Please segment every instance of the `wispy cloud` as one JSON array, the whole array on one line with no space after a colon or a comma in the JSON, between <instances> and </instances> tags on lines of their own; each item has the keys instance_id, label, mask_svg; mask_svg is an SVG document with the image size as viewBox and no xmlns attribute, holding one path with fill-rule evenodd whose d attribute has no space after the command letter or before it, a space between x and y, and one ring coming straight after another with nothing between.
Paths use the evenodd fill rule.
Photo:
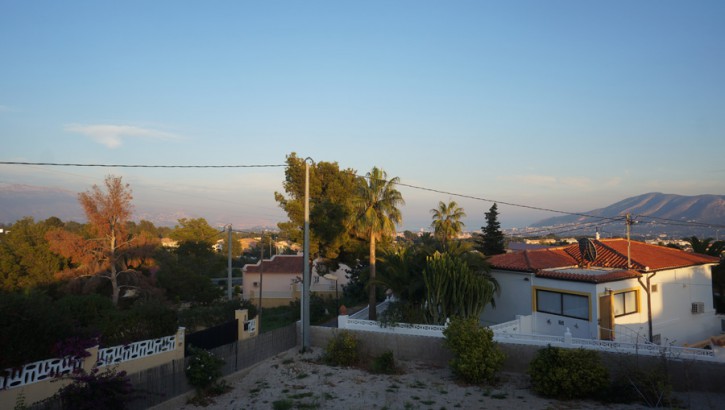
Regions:
<instances>
[{"instance_id":1,"label":"wispy cloud","mask_svg":"<svg viewBox=\"0 0 725 410\"><path fill-rule=\"evenodd\" d=\"M66 131L82 134L90 138L94 141L113 149L122 145L124 139L131 138L141 138L163 140L177 140L181 137L172 133L158 130L127 125L97 124L88 125L78 124L71 124L64 127Z\"/></svg>"},{"instance_id":2,"label":"wispy cloud","mask_svg":"<svg viewBox=\"0 0 725 410\"><path fill-rule=\"evenodd\" d=\"M0 113L6 113L13 112L17 112L17 110L9 106L0 104Z\"/></svg>"}]
</instances>

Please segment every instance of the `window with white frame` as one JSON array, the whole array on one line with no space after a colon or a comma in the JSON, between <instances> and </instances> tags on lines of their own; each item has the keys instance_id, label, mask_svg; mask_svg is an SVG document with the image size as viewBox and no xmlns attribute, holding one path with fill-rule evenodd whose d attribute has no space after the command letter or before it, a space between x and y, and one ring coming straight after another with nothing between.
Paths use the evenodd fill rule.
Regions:
<instances>
[{"instance_id":1,"label":"window with white frame","mask_svg":"<svg viewBox=\"0 0 725 410\"><path fill-rule=\"evenodd\" d=\"M637 294L637 290L630 290L632 291L618 292L613 295L613 302L614 316L618 317L636 313L638 312Z\"/></svg>"},{"instance_id":2,"label":"window with white frame","mask_svg":"<svg viewBox=\"0 0 725 410\"><path fill-rule=\"evenodd\" d=\"M589 296L537 289L536 292L536 309L538 312L547 313L569 317L580 319L589 320Z\"/></svg>"}]
</instances>

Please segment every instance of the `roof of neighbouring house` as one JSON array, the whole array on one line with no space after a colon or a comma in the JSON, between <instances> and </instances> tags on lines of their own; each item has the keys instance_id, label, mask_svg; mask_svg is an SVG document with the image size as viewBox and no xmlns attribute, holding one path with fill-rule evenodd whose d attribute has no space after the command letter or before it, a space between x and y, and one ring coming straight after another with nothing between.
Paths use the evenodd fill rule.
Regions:
<instances>
[{"instance_id":1,"label":"roof of neighbouring house","mask_svg":"<svg viewBox=\"0 0 725 410\"><path fill-rule=\"evenodd\" d=\"M605 268L572 268L556 269L540 270L536 272L536 277L564 280L576 281L594 283L602 283L640 277L643 274L634 270L611 269Z\"/></svg>"},{"instance_id":2,"label":"roof of neighbouring house","mask_svg":"<svg viewBox=\"0 0 725 410\"><path fill-rule=\"evenodd\" d=\"M492 267L496 269L530 272L535 272L540 277L540 270L559 268L569 268L579 266L582 260L578 244L538 250L532 250L492 256L489 260ZM692 266L719 262L719 258L706 255L691 253L667 247L652 245L636 241L630 241L629 250L632 271L654 271ZM608 268L620 271L628 271L627 261L628 247L628 241L624 239L591 240L596 250L596 258L588 267Z\"/></svg>"},{"instance_id":3,"label":"roof of neighbouring house","mask_svg":"<svg viewBox=\"0 0 725 410\"><path fill-rule=\"evenodd\" d=\"M270 259L264 259L262 262L263 273L288 273L300 275L303 270L303 255L275 255ZM243 271L247 273L259 273L260 263L258 262L255 264L248 264L243 267Z\"/></svg>"}]
</instances>

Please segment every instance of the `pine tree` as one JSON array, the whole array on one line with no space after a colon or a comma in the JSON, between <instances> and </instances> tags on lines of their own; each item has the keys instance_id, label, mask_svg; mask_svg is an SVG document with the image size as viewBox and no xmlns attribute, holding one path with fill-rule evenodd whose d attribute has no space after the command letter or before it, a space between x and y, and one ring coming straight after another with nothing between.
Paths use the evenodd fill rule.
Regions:
<instances>
[{"instance_id":1,"label":"pine tree","mask_svg":"<svg viewBox=\"0 0 725 410\"><path fill-rule=\"evenodd\" d=\"M486 226L482 227L482 233L477 240L478 248L484 255L488 256L505 253L505 248L504 235L500 228L500 224L498 221L498 216L497 205L495 202L488 212L485 212Z\"/></svg>"}]
</instances>

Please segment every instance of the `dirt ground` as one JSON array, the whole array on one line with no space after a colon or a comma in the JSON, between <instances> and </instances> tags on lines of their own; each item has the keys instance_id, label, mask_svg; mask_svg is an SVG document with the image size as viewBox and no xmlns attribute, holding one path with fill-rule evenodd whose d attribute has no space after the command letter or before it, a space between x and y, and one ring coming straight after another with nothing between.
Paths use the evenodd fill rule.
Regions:
<instances>
[{"instance_id":1,"label":"dirt ground","mask_svg":"<svg viewBox=\"0 0 725 410\"><path fill-rule=\"evenodd\" d=\"M421 362L395 362L401 374L389 375L373 374L359 368L333 367L319 363L321 349L301 354L294 348L240 372L226 378L233 390L215 398L215 403L204 408L208 410L231 409L341 409L349 410L368 409L541 409L637 409L646 408L639 405L613 405L590 401L559 401L540 397L531 391L527 375L502 373L496 386L474 386L464 385L455 381L448 367L434 367ZM678 397L685 407L696 409L725 409L725 397L718 395L691 394ZM189 410L203 408L187 404L187 396L175 398L154 408L158 410L177 409Z\"/></svg>"}]
</instances>

